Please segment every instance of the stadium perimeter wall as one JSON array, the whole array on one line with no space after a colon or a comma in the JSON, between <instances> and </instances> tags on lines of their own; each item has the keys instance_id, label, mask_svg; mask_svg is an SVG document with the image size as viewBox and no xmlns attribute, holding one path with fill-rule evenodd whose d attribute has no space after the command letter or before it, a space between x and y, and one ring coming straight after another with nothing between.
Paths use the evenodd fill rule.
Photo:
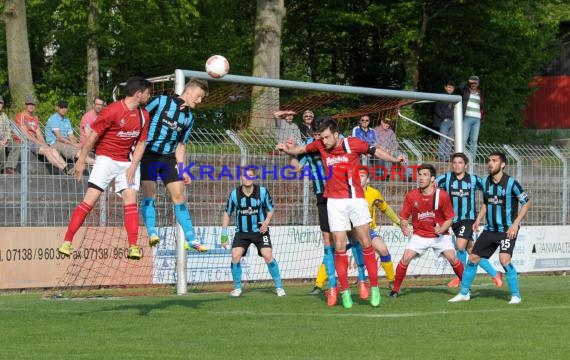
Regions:
<instances>
[{"instance_id":1,"label":"stadium perimeter wall","mask_svg":"<svg viewBox=\"0 0 570 360\"><path fill-rule=\"evenodd\" d=\"M175 284L176 245L174 241L174 228L161 228L165 239L156 249L143 248L144 256L140 262L124 262L127 246L125 237L116 240L115 245L105 248L84 246L76 249L71 259L63 257L56 252L66 228L62 227L9 227L2 229L2 240L0 244L0 289L50 288L56 286L67 270L71 261L101 262L110 268L118 266L124 266L122 280L110 277L102 285L125 285L121 282L133 284L128 278L129 266L145 267L148 271L145 277L136 276L140 285ZM570 241L567 236L570 226L523 226L519 233L513 258L513 263L521 273L564 271L570 269ZM284 279L306 279L313 278L322 254L322 240L317 226L276 226L270 230L288 237L287 246L275 241L274 246L275 257L279 259ZM196 227L197 236L212 250L206 254L188 253L187 276L189 282L231 282L230 263L230 250L221 248L219 242L220 227ZM394 260L399 261L407 241L396 227L386 226L381 229L381 234L392 252ZM250 250L243 262L245 281L268 280L264 271L256 271L256 267L264 267L263 260ZM437 260L430 251L425 256L434 263L428 268L420 268L410 271L410 275L428 275L453 274L445 261ZM96 226L81 230L80 237L86 231L104 235L106 231L97 231ZM490 260L497 269L501 269L496 253ZM280 258L280 254L288 254L289 259ZM355 269L351 267L351 277L356 275ZM82 284L67 284L73 286Z\"/></svg>"}]
</instances>

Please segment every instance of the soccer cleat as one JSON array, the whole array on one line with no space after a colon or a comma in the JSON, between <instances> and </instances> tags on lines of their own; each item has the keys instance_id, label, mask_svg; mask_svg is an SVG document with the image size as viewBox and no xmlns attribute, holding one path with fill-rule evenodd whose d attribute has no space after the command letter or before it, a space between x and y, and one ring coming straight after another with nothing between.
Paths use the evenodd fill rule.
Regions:
<instances>
[{"instance_id":1,"label":"soccer cleat","mask_svg":"<svg viewBox=\"0 0 570 360\"><path fill-rule=\"evenodd\" d=\"M365 300L367 300L370 296L370 289L365 281L359 281L358 284L360 299Z\"/></svg>"},{"instance_id":2,"label":"soccer cleat","mask_svg":"<svg viewBox=\"0 0 570 360\"><path fill-rule=\"evenodd\" d=\"M321 294L323 293L323 289L321 287L315 286L308 294L308 295L312 295L316 296Z\"/></svg>"},{"instance_id":3,"label":"soccer cleat","mask_svg":"<svg viewBox=\"0 0 570 360\"><path fill-rule=\"evenodd\" d=\"M451 288L455 288L459 287L459 286L461 282L459 278L457 277L455 277L446 285Z\"/></svg>"},{"instance_id":4,"label":"soccer cleat","mask_svg":"<svg viewBox=\"0 0 570 360\"><path fill-rule=\"evenodd\" d=\"M149 246L152 247L156 246L160 241L160 237L158 235L154 234L149 237Z\"/></svg>"},{"instance_id":5,"label":"soccer cleat","mask_svg":"<svg viewBox=\"0 0 570 360\"><path fill-rule=\"evenodd\" d=\"M377 307L380 305L381 299L380 289L376 286L377 287L371 287L370 290L370 302L371 306L376 307Z\"/></svg>"},{"instance_id":6,"label":"soccer cleat","mask_svg":"<svg viewBox=\"0 0 570 360\"><path fill-rule=\"evenodd\" d=\"M352 308L353 304L352 297L351 299L351 294L349 289L346 290L342 291L341 290L341 295L342 303L343 307L348 309L351 308Z\"/></svg>"},{"instance_id":7,"label":"soccer cleat","mask_svg":"<svg viewBox=\"0 0 570 360\"><path fill-rule=\"evenodd\" d=\"M392 290L389 295L389 297L396 298L400 295L399 294L397 291Z\"/></svg>"},{"instance_id":8,"label":"soccer cleat","mask_svg":"<svg viewBox=\"0 0 570 360\"><path fill-rule=\"evenodd\" d=\"M58 252L68 257L70 256L73 250L72 243L69 241L64 241L62 245L58 248Z\"/></svg>"},{"instance_id":9,"label":"soccer cleat","mask_svg":"<svg viewBox=\"0 0 570 360\"><path fill-rule=\"evenodd\" d=\"M233 290L230 293L230 297L240 297L242 293L242 289L241 288L237 288Z\"/></svg>"},{"instance_id":10,"label":"soccer cleat","mask_svg":"<svg viewBox=\"0 0 570 360\"><path fill-rule=\"evenodd\" d=\"M514 295L511 297L511 301L510 299L509 304L521 304L522 302L522 300L520 296Z\"/></svg>"},{"instance_id":11,"label":"soccer cleat","mask_svg":"<svg viewBox=\"0 0 570 360\"><path fill-rule=\"evenodd\" d=\"M496 287L502 287L503 283L501 273L498 272L496 276L492 278L493 282L495 283Z\"/></svg>"},{"instance_id":12,"label":"soccer cleat","mask_svg":"<svg viewBox=\"0 0 570 360\"><path fill-rule=\"evenodd\" d=\"M129 248L127 258L135 260L138 260L142 258L142 254L140 250L140 247L136 245L131 245Z\"/></svg>"},{"instance_id":13,"label":"soccer cleat","mask_svg":"<svg viewBox=\"0 0 570 360\"><path fill-rule=\"evenodd\" d=\"M286 293L284 289L282 288L276 288L276 294L279 298L280 297L286 296Z\"/></svg>"},{"instance_id":14,"label":"soccer cleat","mask_svg":"<svg viewBox=\"0 0 570 360\"><path fill-rule=\"evenodd\" d=\"M186 251L190 250L200 252L207 252L208 250L208 248L196 241L195 242L189 243L185 243L185 247L184 247Z\"/></svg>"},{"instance_id":15,"label":"soccer cleat","mask_svg":"<svg viewBox=\"0 0 570 360\"><path fill-rule=\"evenodd\" d=\"M468 293L465 295L464 295L460 293L451 299L447 301L450 302L456 302L469 301L470 299L470 293Z\"/></svg>"},{"instance_id":16,"label":"soccer cleat","mask_svg":"<svg viewBox=\"0 0 570 360\"><path fill-rule=\"evenodd\" d=\"M331 307L335 306L337 302L338 292L338 288L336 287L329 289L326 294L327 296L327 306Z\"/></svg>"}]
</instances>

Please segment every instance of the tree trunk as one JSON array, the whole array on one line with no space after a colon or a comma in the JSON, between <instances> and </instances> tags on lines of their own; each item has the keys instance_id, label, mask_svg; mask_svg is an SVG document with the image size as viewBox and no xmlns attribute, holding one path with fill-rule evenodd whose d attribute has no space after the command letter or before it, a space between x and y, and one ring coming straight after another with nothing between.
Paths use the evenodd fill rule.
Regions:
<instances>
[{"instance_id":1,"label":"tree trunk","mask_svg":"<svg viewBox=\"0 0 570 360\"><path fill-rule=\"evenodd\" d=\"M284 0L257 0L257 5L255 31L255 37L253 55L253 76L258 77L279 79L280 72L281 31L283 18L285 14ZM257 87L253 87L252 92L252 111L250 127L263 128L269 128L274 126L273 119L273 112L279 109L279 88Z\"/></svg>"},{"instance_id":2,"label":"tree trunk","mask_svg":"<svg viewBox=\"0 0 570 360\"><path fill-rule=\"evenodd\" d=\"M97 41L97 32L99 13L97 6L97 0L89 0L88 26L87 55L87 89L86 110L90 109L95 97L99 96L99 67Z\"/></svg>"},{"instance_id":3,"label":"tree trunk","mask_svg":"<svg viewBox=\"0 0 570 360\"><path fill-rule=\"evenodd\" d=\"M422 14L422 21L420 29L420 33L416 44L413 45L412 51L408 58L405 65L406 77L405 90L416 91L418 87L419 79L420 76L419 71L419 65L423 47L427 31L428 24L430 19L425 5L423 5Z\"/></svg>"},{"instance_id":4,"label":"tree trunk","mask_svg":"<svg viewBox=\"0 0 570 360\"><path fill-rule=\"evenodd\" d=\"M28 38L25 0L5 0L4 5L4 15L6 31L7 59L9 84L12 102L12 114L18 111L23 107L25 95L34 95L34 90L32 77L30 53Z\"/></svg>"}]
</instances>

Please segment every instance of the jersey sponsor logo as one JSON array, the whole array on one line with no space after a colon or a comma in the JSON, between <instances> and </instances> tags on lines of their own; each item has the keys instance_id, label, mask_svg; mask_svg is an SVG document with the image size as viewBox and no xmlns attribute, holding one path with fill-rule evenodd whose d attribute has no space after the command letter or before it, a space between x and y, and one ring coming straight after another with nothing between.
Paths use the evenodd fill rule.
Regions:
<instances>
[{"instance_id":1,"label":"jersey sponsor logo","mask_svg":"<svg viewBox=\"0 0 570 360\"><path fill-rule=\"evenodd\" d=\"M238 211L239 215L246 215L248 216L255 215L259 214L259 209L257 208L249 207L245 209L239 209Z\"/></svg>"},{"instance_id":2,"label":"jersey sponsor logo","mask_svg":"<svg viewBox=\"0 0 570 360\"><path fill-rule=\"evenodd\" d=\"M456 197L466 197L470 195L470 192L463 189L458 189L460 190L453 190L449 193L453 196Z\"/></svg>"},{"instance_id":3,"label":"jersey sponsor logo","mask_svg":"<svg viewBox=\"0 0 570 360\"><path fill-rule=\"evenodd\" d=\"M119 131L117 134L118 137L123 139L134 138L138 137L141 132L140 130L132 130L130 131Z\"/></svg>"},{"instance_id":4,"label":"jersey sponsor logo","mask_svg":"<svg viewBox=\"0 0 570 360\"><path fill-rule=\"evenodd\" d=\"M432 211L424 211L426 212L421 212L417 214L418 218L420 221L432 218L435 218L435 213Z\"/></svg>"},{"instance_id":5,"label":"jersey sponsor logo","mask_svg":"<svg viewBox=\"0 0 570 360\"><path fill-rule=\"evenodd\" d=\"M334 157L327 157L326 161L326 165L329 166L330 166L341 163L348 163L349 161L348 157L346 156L336 156Z\"/></svg>"},{"instance_id":6,"label":"jersey sponsor logo","mask_svg":"<svg viewBox=\"0 0 570 360\"><path fill-rule=\"evenodd\" d=\"M119 120L119 125L120 127L124 127L124 126L126 122L124 118L121 118L120 122Z\"/></svg>"},{"instance_id":7,"label":"jersey sponsor logo","mask_svg":"<svg viewBox=\"0 0 570 360\"><path fill-rule=\"evenodd\" d=\"M176 120L171 120L164 118L162 118L161 121L163 125L167 127L173 131L180 132L182 131L182 128Z\"/></svg>"},{"instance_id":8,"label":"jersey sponsor logo","mask_svg":"<svg viewBox=\"0 0 570 360\"><path fill-rule=\"evenodd\" d=\"M504 199L498 197L498 196L494 196L490 198L489 198L488 202L491 204L496 205L502 205L504 203Z\"/></svg>"}]
</instances>

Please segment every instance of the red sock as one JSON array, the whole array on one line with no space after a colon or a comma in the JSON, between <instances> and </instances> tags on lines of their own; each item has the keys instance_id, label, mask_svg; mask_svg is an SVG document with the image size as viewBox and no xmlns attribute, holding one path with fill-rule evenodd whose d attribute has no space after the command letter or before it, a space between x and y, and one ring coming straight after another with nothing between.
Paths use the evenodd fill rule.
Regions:
<instances>
[{"instance_id":1,"label":"red sock","mask_svg":"<svg viewBox=\"0 0 570 360\"><path fill-rule=\"evenodd\" d=\"M70 219L64 239L66 241L72 242L74 236L79 229L81 227L92 208L93 207L83 201L74 209L74 210Z\"/></svg>"},{"instance_id":2,"label":"red sock","mask_svg":"<svg viewBox=\"0 0 570 360\"><path fill-rule=\"evenodd\" d=\"M128 242L130 246L137 244L138 233L139 223L139 215L137 209L137 203L133 204L129 204L124 206L124 223L128 238Z\"/></svg>"},{"instance_id":3,"label":"red sock","mask_svg":"<svg viewBox=\"0 0 570 360\"><path fill-rule=\"evenodd\" d=\"M393 291L398 292L400 291L400 288L403 281L406 275L408 265L405 265L401 263L403 262L399 262L396 269L395 279L393 289Z\"/></svg>"},{"instance_id":4,"label":"red sock","mask_svg":"<svg viewBox=\"0 0 570 360\"><path fill-rule=\"evenodd\" d=\"M454 272L460 280L462 280L462 276L464 271L464 267L461 261L457 260L455 264L452 264L452 268Z\"/></svg>"},{"instance_id":5,"label":"red sock","mask_svg":"<svg viewBox=\"0 0 570 360\"><path fill-rule=\"evenodd\" d=\"M369 276L370 286L373 287L378 287L378 265L374 249L372 246L362 249L364 262L366 268Z\"/></svg>"},{"instance_id":6,"label":"red sock","mask_svg":"<svg viewBox=\"0 0 570 360\"><path fill-rule=\"evenodd\" d=\"M337 273L338 279L340 283L340 290L343 291L349 288L348 277L348 258L345 250L341 252L335 250L334 257L335 269Z\"/></svg>"}]
</instances>

